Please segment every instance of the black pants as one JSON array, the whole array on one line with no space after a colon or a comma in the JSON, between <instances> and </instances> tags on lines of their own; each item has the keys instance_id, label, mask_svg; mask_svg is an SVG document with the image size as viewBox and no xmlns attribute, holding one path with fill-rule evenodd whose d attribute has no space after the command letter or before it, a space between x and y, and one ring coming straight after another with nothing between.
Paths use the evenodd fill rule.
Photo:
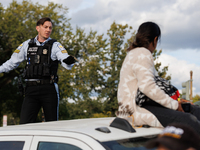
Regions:
<instances>
[{"instance_id":1,"label":"black pants","mask_svg":"<svg viewBox=\"0 0 200 150\"><path fill-rule=\"evenodd\" d=\"M143 107L155 115L162 125L165 127L169 124L174 122L186 124L192 127L193 128L200 134L200 107L195 105L191 105L191 111L190 113L182 112L166 108L160 105L161 106L157 106L145 105Z\"/></svg>"},{"instance_id":2,"label":"black pants","mask_svg":"<svg viewBox=\"0 0 200 150\"><path fill-rule=\"evenodd\" d=\"M25 97L22 106L20 120L20 124L31 123L37 122L36 121L36 120L39 110L43 107L45 118L46 121L56 121L57 119L57 113L58 99L54 84L45 84L43 85L35 85L26 87L25 93Z\"/></svg>"}]
</instances>

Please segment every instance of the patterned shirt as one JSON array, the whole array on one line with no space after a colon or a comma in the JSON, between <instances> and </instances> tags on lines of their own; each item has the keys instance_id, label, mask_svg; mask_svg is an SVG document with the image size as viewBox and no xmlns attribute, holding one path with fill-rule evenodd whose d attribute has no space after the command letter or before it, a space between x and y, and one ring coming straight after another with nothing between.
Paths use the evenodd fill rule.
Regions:
<instances>
[{"instance_id":1,"label":"patterned shirt","mask_svg":"<svg viewBox=\"0 0 200 150\"><path fill-rule=\"evenodd\" d=\"M132 116L132 121L130 122L134 122L134 125L147 125L159 127L163 127L162 126L155 116L152 113L145 109L137 105L136 104L136 100L137 90L140 89L140 91L153 100L163 106L167 108L176 110L178 107L178 102L173 99L169 96L157 85L156 84L154 78L157 74L157 73L154 66L154 61L153 57L151 53L148 49L141 47L140 48L136 48L130 51L127 55L123 63L120 73L120 81L118 87L118 95L119 108L117 114L118 117L128 118L130 121L130 116Z\"/></svg>"}]
</instances>

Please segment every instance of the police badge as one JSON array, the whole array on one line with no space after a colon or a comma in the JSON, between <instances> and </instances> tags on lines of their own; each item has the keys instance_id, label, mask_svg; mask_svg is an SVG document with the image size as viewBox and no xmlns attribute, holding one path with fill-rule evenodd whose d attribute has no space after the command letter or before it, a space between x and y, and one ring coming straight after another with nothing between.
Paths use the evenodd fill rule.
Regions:
<instances>
[{"instance_id":1,"label":"police badge","mask_svg":"<svg viewBox=\"0 0 200 150\"><path fill-rule=\"evenodd\" d=\"M43 49L43 54L46 55L48 50L47 49Z\"/></svg>"}]
</instances>

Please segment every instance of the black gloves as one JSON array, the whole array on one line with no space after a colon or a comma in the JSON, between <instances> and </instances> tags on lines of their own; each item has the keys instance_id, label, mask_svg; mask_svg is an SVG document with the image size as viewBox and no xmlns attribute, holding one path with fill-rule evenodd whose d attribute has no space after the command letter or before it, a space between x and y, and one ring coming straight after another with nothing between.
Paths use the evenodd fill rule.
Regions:
<instances>
[{"instance_id":1,"label":"black gloves","mask_svg":"<svg viewBox=\"0 0 200 150\"><path fill-rule=\"evenodd\" d=\"M67 58L62 61L68 65L72 65L71 64L75 63L75 60L73 56L68 56Z\"/></svg>"}]
</instances>

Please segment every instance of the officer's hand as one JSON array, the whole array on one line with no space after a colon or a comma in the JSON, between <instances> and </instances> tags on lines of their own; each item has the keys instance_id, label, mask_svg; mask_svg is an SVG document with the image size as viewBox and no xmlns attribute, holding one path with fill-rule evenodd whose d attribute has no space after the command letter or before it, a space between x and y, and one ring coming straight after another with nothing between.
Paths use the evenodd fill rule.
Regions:
<instances>
[{"instance_id":1,"label":"officer's hand","mask_svg":"<svg viewBox=\"0 0 200 150\"><path fill-rule=\"evenodd\" d=\"M67 58L62 61L64 62L68 65L70 65L74 63L75 63L75 58L72 56L68 56Z\"/></svg>"}]
</instances>

